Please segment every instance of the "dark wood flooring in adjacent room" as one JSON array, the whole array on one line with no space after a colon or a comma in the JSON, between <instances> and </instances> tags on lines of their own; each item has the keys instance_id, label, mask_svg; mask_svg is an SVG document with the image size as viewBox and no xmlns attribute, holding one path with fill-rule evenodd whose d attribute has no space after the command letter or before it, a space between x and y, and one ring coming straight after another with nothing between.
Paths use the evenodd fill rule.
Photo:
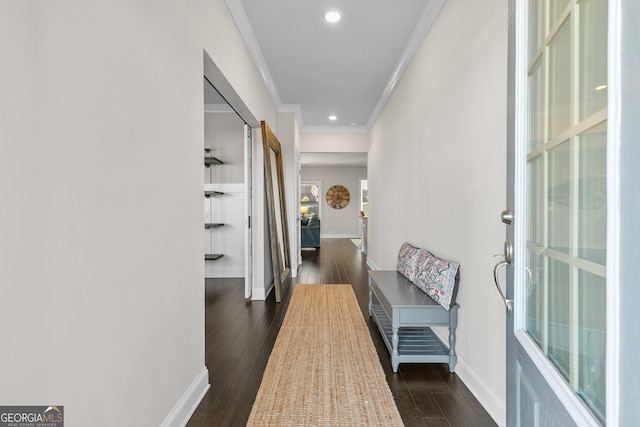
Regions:
<instances>
[{"instance_id":1,"label":"dark wood flooring in adjacent room","mask_svg":"<svg viewBox=\"0 0 640 427\"><path fill-rule=\"evenodd\" d=\"M207 279L205 286L205 337L206 348L205 363L208 368L211 386L189 422L187 427L210 426L244 426L249 416L270 354L287 309L290 293L278 305L271 294L266 301L249 301L244 299L244 279ZM388 353L374 323L368 317L367 269L364 257L350 239L322 239L320 251L302 251L303 262L298 271L297 283L314 284L352 284L363 314L367 320L371 334L399 411L406 426L445 426L449 427L496 426L492 419L455 374L449 374L447 364L401 364L397 375L392 372Z\"/></svg>"}]
</instances>

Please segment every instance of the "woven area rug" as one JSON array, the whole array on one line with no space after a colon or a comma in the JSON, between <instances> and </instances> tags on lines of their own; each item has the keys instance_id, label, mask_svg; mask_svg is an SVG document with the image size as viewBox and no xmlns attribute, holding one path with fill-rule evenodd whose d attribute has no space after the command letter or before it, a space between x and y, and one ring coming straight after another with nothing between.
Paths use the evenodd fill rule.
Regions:
<instances>
[{"instance_id":1,"label":"woven area rug","mask_svg":"<svg viewBox=\"0 0 640 427\"><path fill-rule=\"evenodd\" d=\"M351 285L296 285L293 292L292 299L266 368L247 426L404 426L394 401L368 330L352 289Z\"/></svg>"}]
</instances>

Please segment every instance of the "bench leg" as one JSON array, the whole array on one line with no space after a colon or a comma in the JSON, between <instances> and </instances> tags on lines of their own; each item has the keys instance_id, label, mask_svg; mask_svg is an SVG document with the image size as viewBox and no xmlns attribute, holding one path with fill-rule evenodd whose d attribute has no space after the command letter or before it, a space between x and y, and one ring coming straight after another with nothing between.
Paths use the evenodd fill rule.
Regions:
<instances>
[{"instance_id":1,"label":"bench leg","mask_svg":"<svg viewBox=\"0 0 640 427\"><path fill-rule=\"evenodd\" d=\"M457 363L457 356L455 352L456 338L456 327L449 327L449 367L450 373L454 373L455 367Z\"/></svg>"},{"instance_id":2,"label":"bench leg","mask_svg":"<svg viewBox=\"0 0 640 427\"><path fill-rule=\"evenodd\" d=\"M395 373L398 371L399 363L399 354L398 350L399 336L399 328L392 328L392 352L391 359L393 372Z\"/></svg>"}]
</instances>

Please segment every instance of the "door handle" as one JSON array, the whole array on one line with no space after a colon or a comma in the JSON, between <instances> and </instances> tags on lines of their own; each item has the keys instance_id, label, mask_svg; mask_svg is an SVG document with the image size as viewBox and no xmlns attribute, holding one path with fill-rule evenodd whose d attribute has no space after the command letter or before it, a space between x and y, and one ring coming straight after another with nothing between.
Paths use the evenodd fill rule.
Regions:
<instances>
[{"instance_id":1,"label":"door handle","mask_svg":"<svg viewBox=\"0 0 640 427\"><path fill-rule=\"evenodd\" d=\"M511 225L514 218L513 212L509 209L506 209L501 212L501 221L507 225Z\"/></svg>"},{"instance_id":2,"label":"door handle","mask_svg":"<svg viewBox=\"0 0 640 427\"><path fill-rule=\"evenodd\" d=\"M498 273L502 267L506 267L511 264L512 258L513 249L513 245L510 239L507 239L505 242L504 260L497 263L494 267L493 273L494 277L494 281L497 289L505 305L506 310L508 315L511 316L513 311L513 300L506 298L505 294L500 284Z\"/></svg>"}]
</instances>

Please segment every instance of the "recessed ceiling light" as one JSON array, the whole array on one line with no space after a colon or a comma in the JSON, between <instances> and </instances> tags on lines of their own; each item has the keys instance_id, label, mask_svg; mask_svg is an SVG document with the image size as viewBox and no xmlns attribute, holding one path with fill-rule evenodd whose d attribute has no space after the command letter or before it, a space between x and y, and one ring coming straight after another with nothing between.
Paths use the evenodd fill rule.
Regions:
<instances>
[{"instance_id":1,"label":"recessed ceiling light","mask_svg":"<svg viewBox=\"0 0 640 427\"><path fill-rule=\"evenodd\" d=\"M337 119L337 116L333 115L331 115L327 118L329 118L329 120L334 121Z\"/></svg>"},{"instance_id":2,"label":"recessed ceiling light","mask_svg":"<svg viewBox=\"0 0 640 427\"><path fill-rule=\"evenodd\" d=\"M334 10L332 10L325 13L324 17L327 22L334 23L338 22L341 18L341 17L340 13Z\"/></svg>"}]
</instances>

